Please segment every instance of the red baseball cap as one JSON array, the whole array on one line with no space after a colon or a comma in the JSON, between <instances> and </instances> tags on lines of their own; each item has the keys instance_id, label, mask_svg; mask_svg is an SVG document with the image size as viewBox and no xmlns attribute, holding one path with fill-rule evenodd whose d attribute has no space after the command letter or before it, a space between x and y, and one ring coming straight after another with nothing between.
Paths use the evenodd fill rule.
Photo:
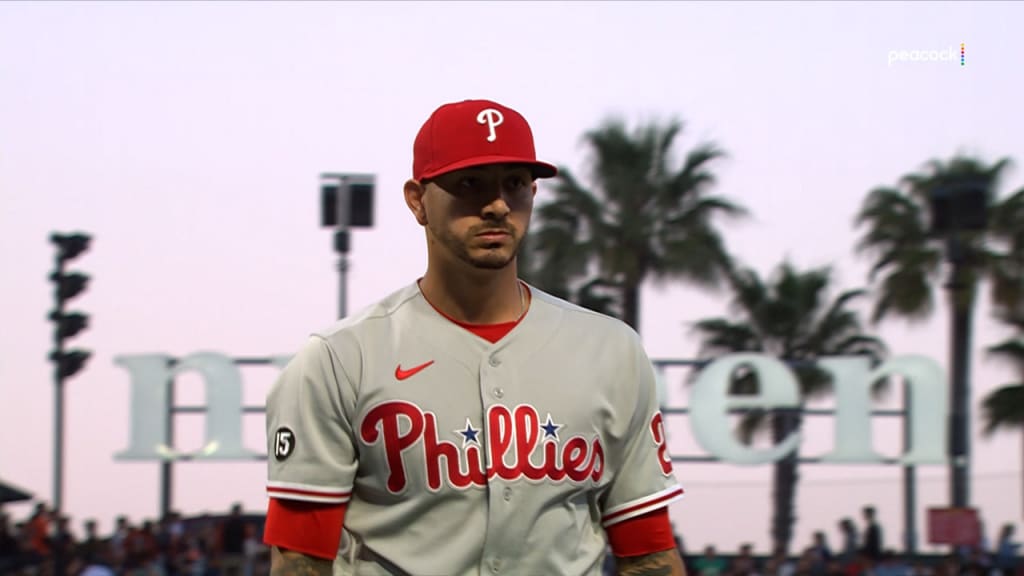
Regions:
<instances>
[{"instance_id":1,"label":"red baseball cap","mask_svg":"<svg viewBox=\"0 0 1024 576\"><path fill-rule=\"evenodd\" d=\"M418 132L414 144L413 179L420 180L431 178L448 172L480 165L508 163L529 165L535 178L549 178L557 175L557 167L537 160L532 132L526 119L515 110L489 100L466 100L460 102L445 104L435 110Z\"/></svg>"}]
</instances>

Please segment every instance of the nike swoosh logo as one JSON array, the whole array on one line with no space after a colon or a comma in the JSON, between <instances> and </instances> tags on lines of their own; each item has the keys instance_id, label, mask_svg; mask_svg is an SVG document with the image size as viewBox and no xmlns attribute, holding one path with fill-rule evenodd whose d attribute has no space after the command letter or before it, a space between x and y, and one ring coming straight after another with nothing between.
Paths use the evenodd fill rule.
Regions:
<instances>
[{"instance_id":1,"label":"nike swoosh logo","mask_svg":"<svg viewBox=\"0 0 1024 576\"><path fill-rule=\"evenodd\" d=\"M425 363L406 370L402 369L400 363L397 367L396 365L395 376L397 380L404 380L414 375L428 367L435 362L431 360Z\"/></svg>"}]
</instances>

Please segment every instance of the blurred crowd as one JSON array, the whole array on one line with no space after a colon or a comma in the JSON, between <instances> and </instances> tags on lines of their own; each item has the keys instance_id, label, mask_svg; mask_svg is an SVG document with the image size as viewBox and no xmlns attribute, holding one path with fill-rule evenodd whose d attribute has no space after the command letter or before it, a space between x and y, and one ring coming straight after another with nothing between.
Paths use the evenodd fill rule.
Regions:
<instances>
[{"instance_id":1,"label":"blurred crowd","mask_svg":"<svg viewBox=\"0 0 1024 576\"><path fill-rule=\"evenodd\" d=\"M911 557L887 546L873 506L866 506L861 510L862 520L860 527L851 517L843 518L837 523L838 541L834 548L824 531L815 531L811 541L794 555L779 551L765 558L755 557L750 544L744 544L733 554L723 555L712 544L695 554L688 554L682 541L677 542L686 563L689 576L1024 576L1024 564L1019 560L1021 544L1014 540L1014 525L1004 525L993 543L983 536L976 545L955 547L947 555L916 555ZM605 574L614 574L613 567L608 565Z\"/></svg>"},{"instance_id":2,"label":"blurred crowd","mask_svg":"<svg viewBox=\"0 0 1024 576\"><path fill-rule=\"evenodd\" d=\"M234 505L229 513L221 516L206 515L187 519L174 512L160 521L146 521L134 525L125 517L118 517L111 533L99 535L95 520L85 520L80 535L75 534L68 517L53 515L44 504L38 504L30 518L15 522L0 510L0 576L48 576L56 573L77 576L262 576L269 573L269 552L261 542L262 516L244 516L239 505Z\"/></svg>"},{"instance_id":3,"label":"blurred crowd","mask_svg":"<svg viewBox=\"0 0 1024 576\"><path fill-rule=\"evenodd\" d=\"M175 512L160 521L145 521L137 525L120 516L109 534L98 534L96 521L86 520L77 536L67 518L53 515L44 504L38 504L30 517L14 521L0 509L0 576L51 576L59 566L62 574L77 576L266 576L269 572L269 550L261 543L263 515L245 515L237 504L225 515L205 515L186 519ZM1021 544L1015 541L1013 525L1003 526L993 542L983 538L979 545L959 547L946 556L918 556L910 559L886 546L872 506L863 507L861 525L846 517L837 523L839 537L834 548L823 530L815 533L811 542L793 556L780 551L767 557L757 557L749 543L726 555L710 545L695 553L688 553L681 538L676 541L691 576L1024 576L1024 563L1019 562ZM604 573L614 575L614 561L610 556Z\"/></svg>"}]
</instances>

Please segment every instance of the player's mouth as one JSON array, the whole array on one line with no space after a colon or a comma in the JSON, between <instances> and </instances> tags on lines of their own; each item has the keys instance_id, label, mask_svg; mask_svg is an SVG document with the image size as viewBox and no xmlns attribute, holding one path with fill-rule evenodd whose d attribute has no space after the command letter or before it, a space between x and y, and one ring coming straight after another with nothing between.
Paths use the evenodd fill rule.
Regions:
<instances>
[{"instance_id":1,"label":"player's mouth","mask_svg":"<svg viewBox=\"0 0 1024 576\"><path fill-rule=\"evenodd\" d=\"M479 233L476 236L485 240L497 241L512 236L507 231L499 230L487 230Z\"/></svg>"}]
</instances>

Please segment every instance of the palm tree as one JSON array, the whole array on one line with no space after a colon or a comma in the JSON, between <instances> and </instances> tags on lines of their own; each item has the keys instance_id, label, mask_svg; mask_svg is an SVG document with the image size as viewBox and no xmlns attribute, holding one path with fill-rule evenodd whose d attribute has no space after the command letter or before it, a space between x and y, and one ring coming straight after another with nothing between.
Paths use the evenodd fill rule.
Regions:
<instances>
[{"instance_id":1,"label":"palm tree","mask_svg":"<svg viewBox=\"0 0 1024 576\"><path fill-rule=\"evenodd\" d=\"M741 207L709 192L716 179L709 165L723 156L723 152L712 144L701 144L687 154L680 167L675 168L672 156L674 145L683 128L678 121L645 124L631 133L621 121L611 119L583 137L590 150L590 186L585 186L570 169L561 166L549 201L537 207L534 227L519 263L522 276L540 288L584 306L617 316L635 329L639 329L640 286L647 280L685 279L703 286L718 286L731 264L714 221L721 216L739 216L746 213Z\"/></svg>"},{"instance_id":2,"label":"palm tree","mask_svg":"<svg viewBox=\"0 0 1024 576\"><path fill-rule=\"evenodd\" d=\"M898 316L913 320L921 320L930 316L934 308L935 288L942 280L943 271L948 274L952 325L952 377L951 400L952 416L951 505L967 506L967 470L956 463L968 453L969 431L967 424L969 360L973 312L979 285L983 279L991 280L991 293L995 306L1013 309L1024 303L1024 285L1019 282L1021 260L1007 250L1008 243L1024 234L1024 195L1020 192L1002 202L996 200L996 188L1010 160L1002 159L989 166L974 158L957 156L947 162L935 160L928 163L923 171L904 176L896 187L879 187L868 194L856 219L856 225L868 227L858 244L858 250L874 260L869 279L879 287L872 318L875 323L889 316Z\"/></svg>"},{"instance_id":3,"label":"palm tree","mask_svg":"<svg viewBox=\"0 0 1024 576\"><path fill-rule=\"evenodd\" d=\"M701 357L708 358L732 352L756 352L769 354L791 362L799 383L802 402L819 397L832 391L830 377L813 363L819 357L841 355L868 355L878 361L886 351L881 340L864 333L859 315L850 307L866 293L861 290L848 290L829 300L833 281L830 267L800 271L784 261L776 270L767 285L753 270L738 271L733 278L734 297L730 317L699 320L694 327L701 340ZM798 455L795 451L775 464L773 480L773 514L771 532L775 551L788 552L795 515L795 498L798 479ZM779 442L802 426L802 410L750 411L741 418L738 433L741 440L748 443L760 432L770 432L775 443ZM730 385L732 394L755 394L758 385L754 373L738 371Z\"/></svg>"}]
</instances>

